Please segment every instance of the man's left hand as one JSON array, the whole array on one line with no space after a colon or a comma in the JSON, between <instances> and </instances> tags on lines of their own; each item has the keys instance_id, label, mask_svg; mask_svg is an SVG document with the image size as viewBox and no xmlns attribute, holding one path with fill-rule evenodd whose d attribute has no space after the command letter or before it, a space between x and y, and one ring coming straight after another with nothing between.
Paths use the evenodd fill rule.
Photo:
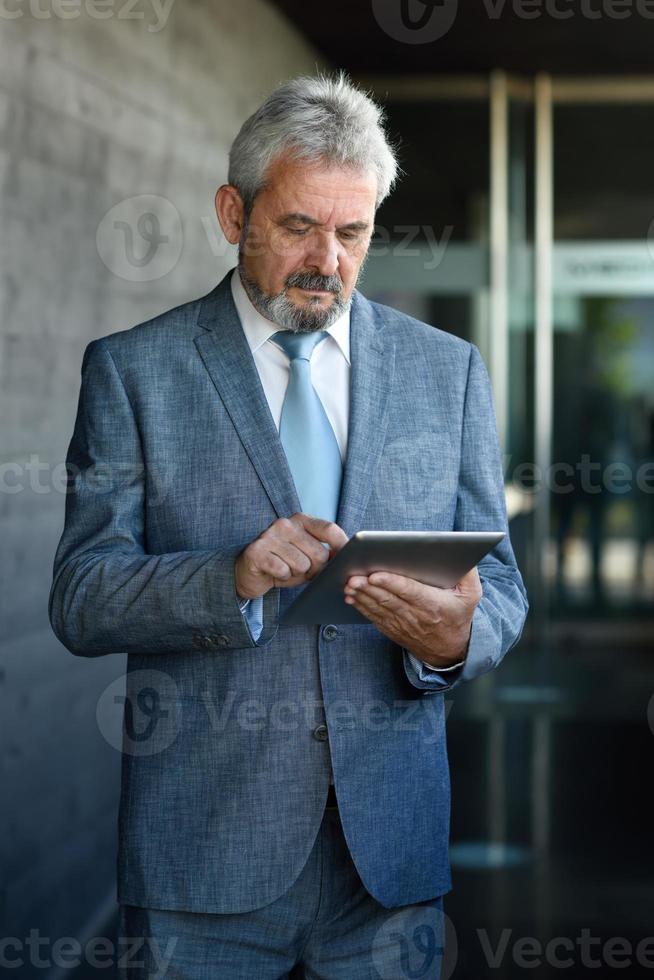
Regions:
<instances>
[{"instance_id":1,"label":"man's left hand","mask_svg":"<svg viewBox=\"0 0 654 980\"><path fill-rule=\"evenodd\" d=\"M345 587L345 602L352 605L384 634L424 662L436 667L446 667L466 658L474 611L483 594L477 567L468 571L454 587L445 589L426 585L408 577L388 572L374 572L367 576L357 575L349 577Z\"/></svg>"}]
</instances>

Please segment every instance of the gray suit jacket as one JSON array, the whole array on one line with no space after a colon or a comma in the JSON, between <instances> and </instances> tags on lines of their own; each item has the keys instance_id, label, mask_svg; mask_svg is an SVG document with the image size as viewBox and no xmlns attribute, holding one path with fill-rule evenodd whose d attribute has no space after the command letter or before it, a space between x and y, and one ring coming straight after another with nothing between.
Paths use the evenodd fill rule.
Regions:
<instances>
[{"instance_id":1,"label":"gray suit jacket","mask_svg":"<svg viewBox=\"0 0 654 980\"><path fill-rule=\"evenodd\" d=\"M451 889L448 851L450 792L443 693L497 666L521 633L528 604L508 536L478 565L484 594L475 612L467 662L453 684L439 688L420 682L399 648L372 625L280 628L279 617L299 589L269 590L264 599L264 631L256 643L239 609L233 578L234 557L276 519L300 509L291 474L231 297L228 275L208 294L133 328L92 341L85 349L77 418L67 457L70 484L63 533L55 558L49 609L54 632L72 653L83 656L128 653L119 825L118 900L126 904L204 912L244 912L271 902L290 886L306 862L322 818L331 756L343 830L365 888L386 907L426 900ZM354 293L351 320L352 383L348 449L337 521L350 536L359 529L507 529L502 470L488 377L477 347Z\"/></svg>"}]
</instances>

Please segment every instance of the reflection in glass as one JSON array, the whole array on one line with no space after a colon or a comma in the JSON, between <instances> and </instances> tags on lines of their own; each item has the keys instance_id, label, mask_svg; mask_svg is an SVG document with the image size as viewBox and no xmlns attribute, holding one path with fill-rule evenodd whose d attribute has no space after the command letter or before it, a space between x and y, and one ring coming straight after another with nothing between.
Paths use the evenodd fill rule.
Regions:
<instances>
[{"instance_id":1,"label":"reflection in glass","mask_svg":"<svg viewBox=\"0 0 654 980\"><path fill-rule=\"evenodd\" d=\"M654 298L632 299L609 297L560 297L555 307L555 392L553 465L550 477L554 539L550 567L558 609L582 605L592 608L594 613L639 609L654 597L654 330Z\"/></svg>"}]
</instances>

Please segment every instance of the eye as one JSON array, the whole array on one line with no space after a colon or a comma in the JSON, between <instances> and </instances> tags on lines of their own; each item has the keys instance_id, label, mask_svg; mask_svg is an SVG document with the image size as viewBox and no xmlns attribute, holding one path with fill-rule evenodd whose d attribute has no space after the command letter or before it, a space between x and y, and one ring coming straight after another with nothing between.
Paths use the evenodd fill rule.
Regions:
<instances>
[{"instance_id":1,"label":"eye","mask_svg":"<svg viewBox=\"0 0 654 980\"><path fill-rule=\"evenodd\" d=\"M288 228L287 230L293 235L302 236L306 234L308 229L298 229Z\"/></svg>"}]
</instances>

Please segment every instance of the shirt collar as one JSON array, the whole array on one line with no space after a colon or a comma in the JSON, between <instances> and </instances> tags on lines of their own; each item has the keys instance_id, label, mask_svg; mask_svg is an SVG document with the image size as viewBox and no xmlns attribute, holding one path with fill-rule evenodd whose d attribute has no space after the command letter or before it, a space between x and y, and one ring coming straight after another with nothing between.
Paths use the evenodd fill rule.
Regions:
<instances>
[{"instance_id":1,"label":"shirt collar","mask_svg":"<svg viewBox=\"0 0 654 980\"><path fill-rule=\"evenodd\" d=\"M278 325L264 317L253 305L244 288L237 268L234 268L231 278L231 286L232 294L238 315L250 349L253 354L275 333L280 329ZM337 344L348 364L350 364L350 308L326 330Z\"/></svg>"}]
</instances>

